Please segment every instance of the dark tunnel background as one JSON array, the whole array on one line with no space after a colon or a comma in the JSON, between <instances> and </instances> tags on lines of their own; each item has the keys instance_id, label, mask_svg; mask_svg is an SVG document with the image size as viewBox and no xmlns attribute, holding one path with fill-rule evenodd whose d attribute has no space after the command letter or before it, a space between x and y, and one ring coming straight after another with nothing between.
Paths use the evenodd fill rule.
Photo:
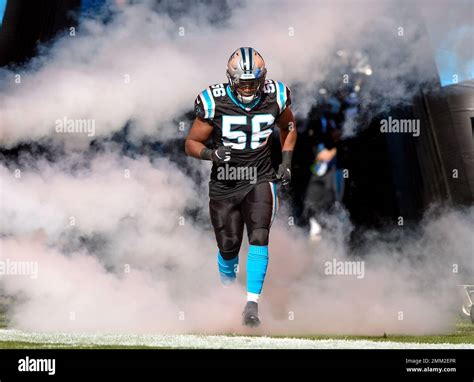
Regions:
<instances>
[{"instance_id":1,"label":"dark tunnel background","mask_svg":"<svg viewBox=\"0 0 474 382\"><path fill-rule=\"evenodd\" d=\"M411 105L393 108L383 115L367 117L362 114L358 121L364 127L357 136L343 140L339 148L344 168L348 170L348 175L343 202L356 228L355 233L368 228L389 229L397 226L398 218L403 217L406 226L416 226L427 209L436 202L453 206L471 205L474 186L473 171L474 81L465 81L458 84L442 87L439 83L436 90L426 91L420 88ZM11 67L23 64L36 55L39 45L46 44L56 35L77 24L74 11L91 11L103 2L72 0L17 0L7 2L0 38L0 66ZM303 212L303 203L314 157L313 139L308 130L303 128L299 132L297 146L295 150L292 187L286 199L298 225L305 226L306 222ZM124 155L146 154L152 156L167 156L185 166L183 145L186 132L174 141L162 142L145 142L140 146L135 146L126 141L129 127L125 127L110 140L123 144ZM0 151L0 161L16 163L24 152L53 161L63 153L48 150L48 142L40 143L26 143L11 149ZM419 137L414 137L410 134L381 134L380 129L380 120L388 117L404 119L420 119L421 133ZM280 160L278 139L274 139L273 161L276 167ZM307 126L313 123L312 116L308 116L297 121L297 126ZM101 142L94 141L90 150L100 150ZM193 116L191 111L186 116L190 124ZM437 67L433 58L433 71Z\"/></svg>"}]
</instances>

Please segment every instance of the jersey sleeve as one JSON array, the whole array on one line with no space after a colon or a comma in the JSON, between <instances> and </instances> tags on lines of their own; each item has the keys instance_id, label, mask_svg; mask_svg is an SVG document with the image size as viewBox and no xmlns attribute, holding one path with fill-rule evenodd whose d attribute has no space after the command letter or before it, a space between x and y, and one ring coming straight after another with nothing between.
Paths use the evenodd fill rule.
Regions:
<instances>
[{"instance_id":1,"label":"jersey sleeve","mask_svg":"<svg viewBox=\"0 0 474 382\"><path fill-rule=\"evenodd\" d=\"M214 117L215 111L215 102L212 93L208 87L198 95L195 100L194 107L196 117L206 121L212 121Z\"/></svg>"},{"instance_id":2,"label":"jersey sleeve","mask_svg":"<svg viewBox=\"0 0 474 382\"><path fill-rule=\"evenodd\" d=\"M291 106L291 92L289 88L284 84L280 82L276 81L275 80L276 86L276 99L279 107L280 115L287 107Z\"/></svg>"}]
</instances>

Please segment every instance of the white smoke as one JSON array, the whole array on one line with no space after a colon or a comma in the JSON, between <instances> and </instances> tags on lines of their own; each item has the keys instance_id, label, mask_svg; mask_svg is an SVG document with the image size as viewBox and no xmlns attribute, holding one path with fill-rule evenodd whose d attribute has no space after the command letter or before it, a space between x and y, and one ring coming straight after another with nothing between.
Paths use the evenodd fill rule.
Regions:
<instances>
[{"instance_id":1,"label":"white smoke","mask_svg":"<svg viewBox=\"0 0 474 382\"><path fill-rule=\"evenodd\" d=\"M364 45L373 61L375 81L370 85L374 99L382 106L410 99L413 93L399 78L420 84L430 80L430 53L415 22L401 25L414 6L397 11L392 3L358 3L261 1L257 2L228 2L229 18L219 18L221 3L194 5L181 16L154 13L152 1L121 8L107 24L95 19L83 22L74 37L65 35L30 64L17 71L3 71L0 102L1 146L6 147L47 139L51 150L61 147L68 151L53 163L26 157L17 164L2 165L1 260L34 261L38 263L38 278L8 275L2 277L3 292L16 297L10 315L12 327L35 330L241 333L240 313L245 301L245 239L241 252L241 270L237 287L223 290L218 281L214 235L208 223L205 188L196 186L180 167L165 159L125 158L113 147L92 156L84 151L92 138L108 137L130 121L132 139L164 140L180 136L176 119L192 107L195 95L207 85L225 80L224 65L232 50L240 46L253 45L266 59L270 77L299 86L295 96L295 109L303 114L313 102L309 96L331 70L335 51L342 40L349 49ZM442 333L452 328L458 278L452 271L455 262L465 269L470 259L471 234L474 223L472 210L468 212L447 211L437 217L427 216L420 237L402 236L394 245L376 237L361 260L365 261L365 278L324 274L326 260L353 261L347 243L351 228L347 220L328 219L332 230L316 248L308 243L303 233L279 221L272 230L270 248L271 258L261 306L264 325L256 333L343 333L347 334L418 333ZM55 133L56 119L94 119L96 136ZM208 163L194 164L199 172L206 175ZM403 64L391 65L391 60L397 62L403 45ZM191 209L204 210L204 216L192 216ZM161 7L171 9L173 2L164 2ZM14 83L15 74L21 74L21 83ZM397 35L399 26L404 26L404 36ZM447 5L438 2L438 11Z\"/></svg>"},{"instance_id":2,"label":"white smoke","mask_svg":"<svg viewBox=\"0 0 474 382\"><path fill-rule=\"evenodd\" d=\"M64 118L95 120L97 136L102 137L119 130L128 122L133 122L135 138L165 139L176 136L179 128L173 120L192 107L195 95L211 83L225 81L225 63L231 52L239 46L251 45L260 51L266 60L270 77L298 86L294 108L304 114L313 103L316 88L329 74L336 75L331 70L337 63L335 52L342 46L350 51L363 50L368 54L376 80L369 85L371 97L364 101L369 105L380 108L392 103L410 101L417 86L432 79L433 55L420 18L416 18L421 9L428 7L433 19L443 12L447 4L420 3L418 7L411 3L386 2L366 4L362 2L268 1L191 4L186 12L172 19L168 14L153 12L152 1L121 7L106 25L100 19L83 21L73 36L66 34L25 68L3 72L0 101L2 133L1 144L10 146L22 141L36 140L45 137L64 140L64 136L55 132L55 122ZM231 9L228 20L218 12L221 7ZM338 73L332 81L343 82L342 73ZM165 3L162 8L172 8L174 3Z\"/></svg>"},{"instance_id":3,"label":"white smoke","mask_svg":"<svg viewBox=\"0 0 474 382\"><path fill-rule=\"evenodd\" d=\"M160 160L152 164L144 158L134 160L118 157L113 154L102 154L92 160L88 169L73 174L54 165L40 164L38 171L24 171L18 179L13 171L1 167L3 184L1 228L3 233L1 259L12 262L33 261L38 264L38 278L6 274L2 279L5 293L18 297L11 312L11 325L23 329L98 331L245 333L240 324L240 310L244 304L246 243L241 250L241 270L238 287L226 289L221 287L217 276L216 255L213 233L190 217L185 210L193 205L203 207L196 196L192 182L168 162ZM262 305L263 333L350 333L354 334L411 333L430 333L448 331L453 323L453 313L458 308L457 285L463 281L452 271L455 263L464 274L472 257L472 229L474 225L474 212L444 212L423 221L424 228L418 238L400 232L399 240L387 243L385 237L375 234L366 253L360 258L351 257L347 242L351 227L347 219L328 218L329 230L323 240L315 248L298 229L289 230L281 220L272 230L270 249L271 257ZM326 261L364 261L364 276L326 274Z\"/></svg>"}]
</instances>

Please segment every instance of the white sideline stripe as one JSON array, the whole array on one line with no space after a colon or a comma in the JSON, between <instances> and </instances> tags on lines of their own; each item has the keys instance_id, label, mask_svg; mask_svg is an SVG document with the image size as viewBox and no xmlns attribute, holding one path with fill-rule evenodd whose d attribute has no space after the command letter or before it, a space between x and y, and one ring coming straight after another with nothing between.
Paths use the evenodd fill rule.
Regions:
<instances>
[{"instance_id":1,"label":"white sideline stripe","mask_svg":"<svg viewBox=\"0 0 474 382\"><path fill-rule=\"evenodd\" d=\"M270 187L272 196L272 213L270 225L271 227L273 223L277 213L278 207L278 198L275 192L275 190L273 182L269 182Z\"/></svg>"},{"instance_id":2,"label":"white sideline stripe","mask_svg":"<svg viewBox=\"0 0 474 382\"><path fill-rule=\"evenodd\" d=\"M474 344L453 344L447 343L435 344L388 342L381 342L365 340L337 340L333 339L317 340L286 338L236 336L214 335L163 335L151 334L147 335L141 334L97 334L28 332L12 329L0 329L0 341L30 342L34 343L51 344L54 349L56 343L73 346L107 345L116 346L142 346L176 348L230 349L474 349Z\"/></svg>"}]
</instances>

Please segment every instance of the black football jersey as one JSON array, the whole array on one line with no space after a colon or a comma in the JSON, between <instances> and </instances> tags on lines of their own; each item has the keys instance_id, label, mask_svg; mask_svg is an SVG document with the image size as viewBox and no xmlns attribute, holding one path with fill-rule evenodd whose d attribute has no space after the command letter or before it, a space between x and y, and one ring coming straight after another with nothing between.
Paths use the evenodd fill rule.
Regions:
<instances>
[{"instance_id":1,"label":"black football jersey","mask_svg":"<svg viewBox=\"0 0 474 382\"><path fill-rule=\"evenodd\" d=\"M275 122L282 112L291 105L290 90L283 83L272 80L266 80L262 94L258 99L249 104L244 104L239 101L232 92L228 83L215 84L207 88L198 95L195 101L195 113L197 117L211 124L213 128L212 138L214 149L223 145L231 147L231 161L219 165L213 164L209 186L209 195L211 199L223 199L232 196L241 191L249 190L257 183L275 180L275 173L271 165L271 141Z\"/></svg>"}]
</instances>

